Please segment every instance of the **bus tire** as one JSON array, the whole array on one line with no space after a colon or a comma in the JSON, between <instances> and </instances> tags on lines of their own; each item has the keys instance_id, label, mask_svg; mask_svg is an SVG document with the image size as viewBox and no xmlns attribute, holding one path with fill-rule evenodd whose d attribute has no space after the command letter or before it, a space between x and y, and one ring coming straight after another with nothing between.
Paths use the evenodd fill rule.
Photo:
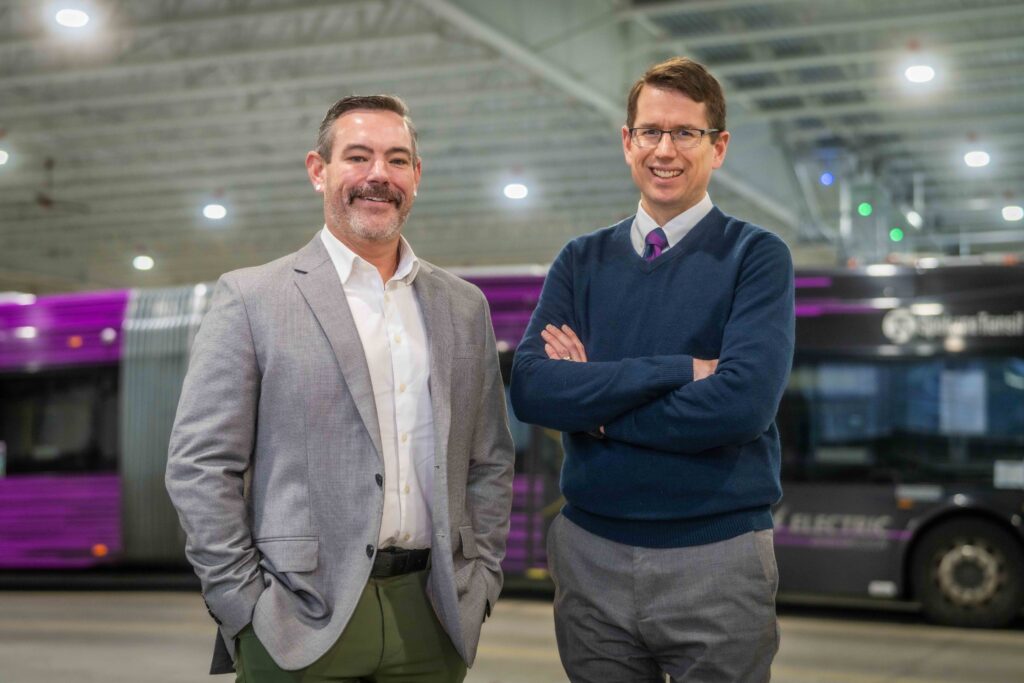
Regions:
<instances>
[{"instance_id":1,"label":"bus tire","mask_svg":"<svg viewBox=\"0 0 1024 683\"><path fill-rule=\"evenodd\" d=\"M942 624L965 627L993 628L1005 626L1019 613L1024 602L1024 552L1019 541L1007 531L988 521L971 518L941 523L924 534L913 555L912 582L915 598L921 603L924 614L929 620Z\"/></svg>"}]
</instances>

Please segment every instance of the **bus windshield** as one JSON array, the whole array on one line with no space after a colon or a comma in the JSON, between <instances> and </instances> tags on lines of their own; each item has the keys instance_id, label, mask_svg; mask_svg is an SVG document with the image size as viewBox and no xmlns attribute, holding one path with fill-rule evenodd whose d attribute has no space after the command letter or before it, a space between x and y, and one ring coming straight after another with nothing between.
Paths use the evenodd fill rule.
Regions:
<instances>
[{"instance_id":1,"label":"bus windshield","mask_svg":"<svg viewBox=\"0 0 1024 683\"><path fill-rule=\"evenodd\" d=\"M0 382L0 442L6 454L6 474L53 472L89 472L116 471L118 443L118 371L116 366L93 366L42 370L34 373L6 376Z\"/></svg>"},{"instance_id":2,"label":"bus windshield","mask_svg":"<svg viewBox=\"0 0 1024 683\"><path fill-rule=\"evenodd\" d=\"M999 461L1021 461L1024 450L1024 357L944 357L876 361L797 358L778 416L783 452L784 473L787 479L817 481L920 483L964 482L1004 488L997 476Z\"/></svg>"}]
</instances>

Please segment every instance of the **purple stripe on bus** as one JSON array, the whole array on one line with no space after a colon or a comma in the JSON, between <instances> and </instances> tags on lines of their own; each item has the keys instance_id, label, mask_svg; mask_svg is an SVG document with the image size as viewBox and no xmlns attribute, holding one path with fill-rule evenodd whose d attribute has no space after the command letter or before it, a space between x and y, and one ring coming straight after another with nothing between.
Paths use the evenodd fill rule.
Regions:
<instances>
[{"instance_id":1,"label":"purple stripe on bus","mask_svg":"<svg viewBox=\"0 0 1024 683\"><path fill-rule=\"evenodd\" d=\"M78 568L102 564L117 557L122 551L120 514L121 500L119 475L114 474L86 475L12 475L0 479L0 499L4 504L0 508L0 568ZM99 546L104 546L107 554L103 557L95 557L92 551Z\"/></svg>"},{"instance_id":2,"label":"purple stripe on bus","mask_svg":"<svg viewBox=\"0 0 1024 683\"><path fill-rule=\"evenodd\" d=\"M877 535L861 533L844 533L838 532L832 535L801 533L791 533L784 527L777 527L774 532L774 540L776 544L783 546L804 546L849 547L868 541L906 542L913 536L912 531L906 530L886 530L884 534Z\"/></svg>"},{"instance_id":3,"label":"purple stripe on bus","mask_svg":"<svg viewBox=\"0 0 1024 683\"><path fill-rule=\"evenodd\" d=\"M814 302L805 300L797 303L795 307L796 317L817 317L825 315L840 314L877 314L882 312L882 310L872 306L863 304L849 304L833 301Z\"/></svg>"},{"instance_id":4,"label":"purple stripe on bus","mask_svg":"<svg viewBox=\"0 0 1024 683\"><path fill-rule=\"evenodd\" d=\"M0 369L39 368L50 366L75 365L116 362L121 358L121 332L129 294L126 290L41 296L29 304L0 303Z\"/></svg>"},{"instance_id":5,"label":"purple stripe on bus","mask_svg":"<svg viewBox=\"0 0 1024 683\"><path fill-rule=\"evenodd\" d=\"M796 277L794 283L796 288L827 288L832 286L832 278L828 277Z\"/></svg>"}]
</instances>

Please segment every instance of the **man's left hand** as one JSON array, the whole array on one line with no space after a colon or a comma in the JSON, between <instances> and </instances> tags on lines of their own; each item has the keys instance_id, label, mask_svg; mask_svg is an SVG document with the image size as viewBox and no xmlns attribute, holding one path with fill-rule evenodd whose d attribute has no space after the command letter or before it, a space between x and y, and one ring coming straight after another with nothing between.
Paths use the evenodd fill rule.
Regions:
<instances>
[{"instance_id":1,"label":"man's left hand","mask_svg":"<svg viewBox=\"0 0 1024 683\"><path fill-rule=\"evenodd\" d=\"M568 325L556 326L549 324L541 332L541 336L545 343L545 351L550 359L557 359L569 361L586 362L587 358L585 348L575 333Z\"/></svg>"}]
</instances>

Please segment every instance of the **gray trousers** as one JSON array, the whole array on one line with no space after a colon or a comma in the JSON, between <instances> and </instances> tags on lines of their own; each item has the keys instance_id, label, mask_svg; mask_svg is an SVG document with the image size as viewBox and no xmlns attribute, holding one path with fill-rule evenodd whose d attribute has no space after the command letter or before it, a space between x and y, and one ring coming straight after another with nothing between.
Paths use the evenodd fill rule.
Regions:
<instances>
[{"instance_id":1,"label":"gray trousers","mask_svg":"<svg viewBox=\"0 0 1024 683\"><path fill-rule=\"evenodd\" d=\"M630 683L662 681L664 672L676 683L762 683L770 680L770 666L780 643L774 603L778 580L771 530L751 532L721 542L682 548L645 548L620 544L589 533L560 515L552 522L547 541L548 563L556 588L554 608L557 643L562 663L572 683Z\"/></svg>"}]
</instances>

